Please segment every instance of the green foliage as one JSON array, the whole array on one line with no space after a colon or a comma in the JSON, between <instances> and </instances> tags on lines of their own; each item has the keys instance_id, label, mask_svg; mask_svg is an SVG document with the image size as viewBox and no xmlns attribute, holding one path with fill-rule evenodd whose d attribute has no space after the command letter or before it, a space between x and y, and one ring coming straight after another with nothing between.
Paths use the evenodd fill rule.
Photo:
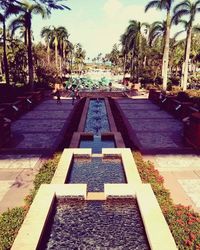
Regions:
<instances>
[{"instance_id":1,"label":"green foliage","mask_svg":"<svg viewBox=\"0 0 200 250\"><path fill-rule=\"evenodd\" d=\"M163 178L155 168L151 162L144 162L140 153L135 151L134 158L141 178L144 183L150 183L167 222L177 245L179 250L189 250L200 249L200 215L194 212L190 207L186 207L181 205L175 205L172 200L169 192L164 186L164 182Z\"/></svg>"},{"instance_id":2,"label":"green foliage","mask_svg":"<svg viewBox=\"0 0 200 250\"><path fill-rule=\"evenodd\" d=\"M31 190L29 195L27 195L25 199L26 205L28 207L30 206L34 198L37 193L38 189L40 188L41 184L50 184L57 167L58 162L60 157L60 154L58 154L54 156L54 158L49 160L45 163L43 165L40 169L38 173L35 177L34 182L34 188Z\"/></svg>"},{"instance_id":3,"label":"green foliage","mask_svg":"<svg viewBox=\"0 0 200 250\"><path fill-rule=\"evenodd\" d=\"M25 208L19 207L7 211L0 215L0 248L1 250L5 250L10 249L14 240L23 221L26 214Z\"/></svg>"}]
</instances>

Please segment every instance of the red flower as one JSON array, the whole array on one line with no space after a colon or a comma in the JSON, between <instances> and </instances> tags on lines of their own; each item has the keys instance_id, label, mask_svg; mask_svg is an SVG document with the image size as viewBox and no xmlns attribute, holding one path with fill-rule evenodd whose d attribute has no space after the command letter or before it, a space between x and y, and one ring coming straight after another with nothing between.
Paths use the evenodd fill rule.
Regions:
<instances>
[{"instance_id":1,"label":"red flower","mask_svg":"<svg viewBox=\"0 0 200 250\"><path fill-rule=\"evenodd\" d=\"M189 240L185 240L185 244L188 246L191 246L192 244L193 243Z\"/></svg>"},{"instance_id":2,"label":"red flower","mask_svg":"<svg viewBox=\"0 0 200 250\"><path fill-rule=\"evenodd\" d=\"M195 240L196 237L194 233L191 232L189 236L191 241Z\"/></svg>"}]
</instances>

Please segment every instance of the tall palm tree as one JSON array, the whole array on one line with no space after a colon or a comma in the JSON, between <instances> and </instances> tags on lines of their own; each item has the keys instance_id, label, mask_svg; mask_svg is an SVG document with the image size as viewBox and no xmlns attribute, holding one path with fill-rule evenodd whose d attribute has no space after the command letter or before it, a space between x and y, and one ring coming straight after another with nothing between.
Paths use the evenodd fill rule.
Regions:
<instances>
[{"instance_id":1,"label":"tall palm tree","mask_svg":"<svg viewBox=\"0 0 200 250\"><path fill-rule=\"evenodd\" d=\"M60 68L62 71L62 67L65 62L66 56L66 48L68 44L69 40L68 42L69 34L66 28L61 26L60 28L59 26L59 34L58 38L59 46L60 62L61 62L60 64Z\"/></svg>"},{"instance_id":2,"label":"tall palm tree","mask_svg":"<svg viewBox=\"0 0 200 250\"><path fill-rule=\"evenodd\" d=\"M9 68L7 56L7 40L6 33L7 35L6 25L6 21L9 16L13 14L17 14L18 13L18 9L15 5L11 4L7 5L6 4L4 11L3 9L3 13L0 13L0 22L2 22L3 26L3 55L4 67L6 82L8 84L10 83L9 76Z\"/></svg>"},{"instance_id":3,"label":"tall palm tree","mask_svg":"<svg viewBox=\"0 0 200 250\"><path fill-rule=\"evenodd\" d=\"M80 75L83 67L83 65L86 55L86 51L84 50L83 49L81 44L79 43L75 45L75 53L74 51L75 63L76 63L78 68L78 69Z\"/></svg>"},{"instance_id":4,"label":"tall palm tree","mask_svg":"<svg viewBox=\"0 0 200 250\"><path fill-rule=\"evenodd\" d=\"M50 63L50 40L52 35L52 31L50 27L50 26L48 27L43 27L43 28L41 32L41 37L45 39L46 44L47 48L47 61L49 65Z\"/></svg>"},{"instance_id":5,"label":"tall palm tree","mask_svg":"<svg viewBox=\"0 0 200 250\"><path fill-rule=\"evenodd\" d=\"M150 26L146 23L142 23L135 20L131 20L129 23L129 25L127 28L125 33L127 37L126 41L127 41L129 49L132 51L132 57L131 68L132 78L133 76L135 59L136 57L136 74L137 80L139 79L141 63L141 47L143 38L142 29L143 27L147 28Z\"/></svg>"},{"instance_id":6,"label":"tall palm tree","mask_svg":"<svg viewBox=\"0 0 200 250\"><path fill-rule=\"evenodd\" d=\"M124 58L123 61L123 72L125 78L126 69L127 59L129 51L128 40L128 35L129 34L125 33L121 36L120 40L122 47L122 54Z\"/></svg>"},{"instance_id":7,"label":"tall palm tree","mask_svg":"<svg viewBox=\"0 0 200 250\"><path fill-rule=\"evenodd\" d=\"M34 87L34 69L32 51L32 15L35 14L40 14L43 18L47 15L46 10L42 5L38 4L31 4L27 2L21 2L19 6L20 10L20 14L19 19L23 20L22 22L24 23L27 36L27 43L28 61L29 80L29 84L32 90Z\"/></svg>"},{"instance_id":8,"label":"tall palm tree","mask_svg":"<svg viewBox=\"0 0 200 250\"><path fill-rule=\"evenodd\" d=\"M58 60L59 50L59 48L62 55L63 53L63 46L65 46L64 43L66 44L66 39L67 39L69 35L65 27L61 26L57 27L52 27L50 34L50 46L54 47L55 53L55 63L57 70L59 67Z\"/></svg>"},{"instance_id":9,"label":"tall palm tree","mask_svg":"<svg viewBox=\"0 0 200 250\"><path fill-rule=\"evenodd\" d=\"M145 8L145 12L149 10L151 8L156 8L160 10L165 10L167 11L166 24L166 32L164 49L163 58L163 74L162 72L163 78L163 88L165 91L167 87L168 73L169 55L170 31L171 21L171 13L172 5L174 0L152 0L147 4Z\"/></svg>"},{"instance_id":10,"label":"tall palm tree","mask_svg":"<svg viewBox=\"0 0 200 250\"><path fill-rule=\"evenodd\" d=\"M161 21L157 21L153 23L152 23L149 34L149 45L151 46L154 41L159 38L162 38L163 56L164 55L165 41L167 28L166 25L166 21L160 22ZM164 62L162 65L162 78L164 75Z\"/></svg>"},{"instance_id":11,"label":"tall palm tree","mask_svg":"<svg viewBox=\"0 0 200 250\"><path fill-rule=\"evenodd\" d=\"M183 75L181 84L184 91L185 90L187 89L188 71L189 61L191 49L192 33L193 28L194 24L195 18L198 12L200 12L200 0L195 0L197 1L192 2L189 0L185 0L178 4L174 7L174 11L173 22L176 24L180 23L180 22L185 24L185 28L187 33L186 44L185 48L184 61L183 70L182 75ZM189 18L190 19L186 21L181 18L185 17L185 16Z\"/></svg>"}]
</instances>

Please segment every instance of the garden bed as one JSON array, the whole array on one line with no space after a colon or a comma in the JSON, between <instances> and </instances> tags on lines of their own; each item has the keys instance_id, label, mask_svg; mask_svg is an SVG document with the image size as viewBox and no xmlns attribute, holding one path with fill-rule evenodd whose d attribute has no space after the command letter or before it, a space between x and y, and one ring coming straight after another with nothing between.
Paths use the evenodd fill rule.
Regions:
<instances>
[{"instance_id":1,"label":"garden bed","mask_svg":"<svg viewBox=\"0 0 200 250\"><path fill-rule=\"evenodd\" d=\"M200 214L196 213L189 207L184 206L179 204L178 205L174 204L170 196L170 192L164 187L164 179L155 168L151 162L143 162L142 155L138 152L134 152L133 155L141 178L144 183L150 183L159 203L163 213L172 233L179 250L200 250Z\"/></svg>"}]
</instances>

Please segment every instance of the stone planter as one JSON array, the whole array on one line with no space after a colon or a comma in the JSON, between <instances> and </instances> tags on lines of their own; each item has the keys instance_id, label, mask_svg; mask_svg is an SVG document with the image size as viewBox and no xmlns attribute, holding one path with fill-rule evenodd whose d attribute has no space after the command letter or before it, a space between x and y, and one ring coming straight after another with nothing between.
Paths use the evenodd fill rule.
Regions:
<instances>
[{"instance_id":1,"label":"stone planter","mask_svg":"<svg viewBox=\"0 0 200 250\"><path fill-rule=\"evenodd\" d=\"M196 148L200 149L200 112L196 113L194 113L190 116L190 120L189 124L186 124L184 129L184 133L186 141L190 144Z\"/></svg>"}]
</instances>

